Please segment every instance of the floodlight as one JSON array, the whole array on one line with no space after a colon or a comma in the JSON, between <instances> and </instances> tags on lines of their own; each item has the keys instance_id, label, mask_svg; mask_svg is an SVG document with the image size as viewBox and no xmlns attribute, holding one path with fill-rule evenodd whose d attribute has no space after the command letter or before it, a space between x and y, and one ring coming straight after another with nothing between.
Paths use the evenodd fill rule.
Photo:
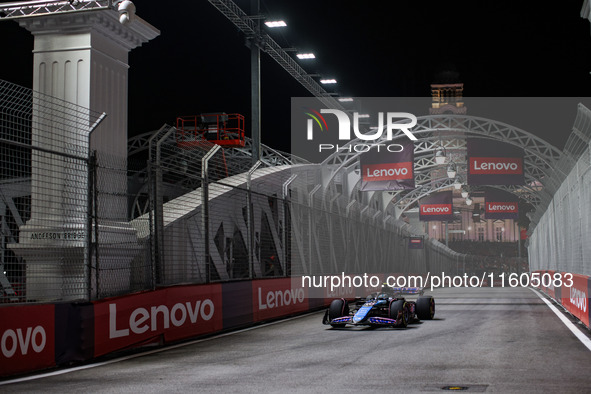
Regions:
<instances>
[{"instance_id":1,"label":"floodlight","mask_svg":"<svg viewBox=\"0 0 591 394\"><path fill-rule=\"evenodd\" d=\"M272 28L281 27L285 27L287 26L285 22L286 21L280 20L276 21L266 21L265 24L267 27Z\"/></svg>"}]
</instances>

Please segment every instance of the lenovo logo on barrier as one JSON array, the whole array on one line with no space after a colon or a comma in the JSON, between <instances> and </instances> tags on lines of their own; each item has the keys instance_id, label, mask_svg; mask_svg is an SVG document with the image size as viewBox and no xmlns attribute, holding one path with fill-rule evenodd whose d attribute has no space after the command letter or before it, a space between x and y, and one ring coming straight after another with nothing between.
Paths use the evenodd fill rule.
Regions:
<instances>
[{"instance_id":1,"label":"lenovo logo on barrier","mask_svg":"<svg viewBox=\"0 0 591 394\"><path fill-rule=\"evenodd\" d=\"M520 158L498 157L469 157L470 165L469 170L470 174L491 175L489 174L502 175L515 175L523 173L523 160Z\"/></svg>"},{"instance_id":2,"label":"lenovo logo on barrier","mask_svg":"<svg viewBox=\"0 0 591 394\"><path fill-rule=\"evenodd\" d=\"M12 358L19 350L21 355L27 355L30 348L36 353L42 352L45 348L47 337L45 330L42 326L38 325L35 327L28 327L25 329L18 328L15 330L11 329L5 330L1 337L0 346L2 355L7 358Z\"/></svg>"},{"instance_id":3,"label":"lenovo logo on barrier","mask_svg":"<svg viewBox=\"0 0 591 394\"><path fill-rule=\"evenodd\" d=\"M381 181L388 180L413 179L413 174L412 167L413 163L409 162L405 162L401 163L370 164L362 166L363 181Z\"/></svg>"},{"instance_id":4,"label":"lenovo logo on barrier","mask_svg":"<svg viewBox=\"0 0 591 394\"><path fill-rule=\"evenodd\" d=\"M296 283L292 283L292 279L288 278L257 280L252 282L252 309L254 321L259 321L297 312L308 310L308 297L307 289Z\"/></svg>"},{"instance_id":5,"label":"lenovo logo on barrier","mask_svg":"<svg viewBox=\"0 0 591 394\"><path fill-rule=\"evenodd\" d=\"M486 205L486 212L506 212L517 213L518 211L518 207L517 203L501 202L487 202Z\"/></svg>"},{"instance_id":6,"label":"lenovo logo on barrier","mask_svg":"<svg viewBox=\"0 0 591 394\"><path fill-rule=\"evenodd\" d=\"M134 334L142 334L148 331L156 331L169 328L171 324L176 327L182 327L185 323L196 324L200 321L209 321L213 316L215 311L214 304L210 299L206 299L193 302L177 303L170 308L165 305L153 306L149 309L141 307L134 309L128 319L120 327L117 322L117 303L109 304L109 339L129 336L130 332Z\"/></svg>"},{"instance_id":7,"label":"lenovo logo on barrier","mask_svg":"<svg viewBox=\"0 0 591 394\"><path fill-rule=\"evenodd\" d=\"M259 310L270 309L279 307L288 306L294 304L303 303L305 298L304 290L302 288L281 290L273 291L268 291L265 295L265 297L262 296L262 290L259 286L258 291L258 306Z\"/></svg>"},{"instance_id":8,"label":"lenovo logo on barrier","mask_svg":"<svg viewBox=\"0 0 591 394\"><path fill-rule=\"evenodd\" d=\"M587 296L584 291L582 291L578 289L573 286L573 287L570 288L570 301L572 305L578 309L583 312L587 312L587 300L588 300Z\"/></svg>"},{"instance_id":9,"label":"lenovo logo on barrier","mask_svg":"<svg viewBox=\"0 0 591 394\"><path fill-rule=\"evenodd\" d=\"M424 215L433 215L450 214L452 210L451 204L430 204L428 205L421 205L420 208L420 213Z\"/></svg>"}]
</instances>

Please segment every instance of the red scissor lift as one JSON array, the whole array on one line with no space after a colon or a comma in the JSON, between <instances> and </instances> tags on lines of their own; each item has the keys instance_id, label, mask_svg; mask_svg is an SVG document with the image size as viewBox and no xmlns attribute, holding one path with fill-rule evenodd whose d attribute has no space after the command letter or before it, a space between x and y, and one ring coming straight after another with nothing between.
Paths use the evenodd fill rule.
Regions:
<instances>
[{"instance_id":1,"label":"red scissor lift","mask_svg":"<svg viewBox=\"0 0 591 394\"><path fill-rule=\"evenodd\" d=\"M177 135L177 142L180 148L188 148L200 145L204 140L213 143L226 147L244 147L245 143L244 124L244 116L240 114L212 113L198 115L178 117L176 121Z\"/></svg>"}]
</instances>

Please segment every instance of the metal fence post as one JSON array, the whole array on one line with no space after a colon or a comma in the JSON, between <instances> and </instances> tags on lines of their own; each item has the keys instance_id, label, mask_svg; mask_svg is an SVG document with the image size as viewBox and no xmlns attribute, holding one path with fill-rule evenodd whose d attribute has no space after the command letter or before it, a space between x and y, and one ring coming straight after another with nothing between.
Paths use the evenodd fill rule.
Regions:
<instances>
[{"instance_id":1,"label":"metal fence post","mask_svg":"<svg viewBox=\"0 0 591 394\"><path fill-rule=\"evenodd\" d=\"M251 179L252 175L258 168L263 162L259 160L250 169L247 174L247 226L249 249L248 253L249 263L249 279L252 279L254 274L254 255L253 255L255 246L254 237L254 224L252 218L252 206L251 183Z\"/></svg>"},{"instance_id":2,"label":"metal fence post","mask_svg":"<svg viewBox=\"0 0 591 394\"><path fill-rule=\"evenodd\" d=\"M156 133L149 141L149 160L151 169L150 173L152 177L152 192L150 195L150 210L154 212L152 219L151 228L153 231L152 235L154 240L152 244L152 249L155 271L156 283L166 283L165 272L163 265L163 214L162 210L163 206L163 199L161 189L162 180L161 157L161 148L163 143L168 139L170 135L176 132L175 127L170 127L170 129L160 137L156 143L156 148L155 157L152 156L152 148L153 140L159 136L161 132Z\"/></svg>"},{"instance_id":3,"label":"metal fence post","mask_svg":"<svg viewBox=\"0 0 591 394\"><path fill-rule=\"evenodd\" d=\"M152 190L153 194L152 198L153 206L153 236L154 240L153 245L153 256L155 271L156 283L165 283L165 276L163 266L162 252L163 242L162 236L163 226L163 212L162 214L163 199L161 194L162 172L158 161L152 167L152 176L153 186Z\"/></svg>"},{"instance_id":4,"label":"metal fence post","mask_svg":"<svg viewBox=\"0 0 591 394\"><path fill-rule=\"evenodd\" d=\"M465 274L466 270L466 259L467 255L465 254L464 253L463 260L463 268L462 272L464 272Z\"/></svg>"},{"instance_id":5,"label":"metal fence post","mask_svg":"<svg viewBox=\"0 0 591 394\"><path fill-rule=\"evenodd\" d=\"M297 178L298 174L292 174L287 181L283 183L282 188L283 214L283 221L284 223L282 231L283 254L284 270L284 275L287 277L291 276L291 258L289 265L288 262L287 239L288 223L288 211L289 207L288 198L289 192L288 194L289 185Z\"/></svg>"},{"instance_id":6,"label":"metal fence post","mask_svg":"<svg viewBox=\"0 0 591 394\"><path fill-rule=\"evenodd\" d=\"M321 188L321 184L317 184L308 194L308 229L309 263L309 275L312 275L313 255L312 225L313 213L313 197L316 192Z\"/></svg>"},{"instance_id":7,"label":"metal fence post","mask_svg":"<svg viewBox=\"0 0 591 394\"><path fill-rule=\"evenodd\" d=\"M202 191L202 231L204 242L204 251L205 269L206 283L210 283L211 258L210 258L209 235L209 208L208 177L208 163L209 161L221 147L218 145L214 145L202 159L202 172L201 170L202 183L201 187Z\"/></svg>"},{"instance_id":8,"label":"metal fence post","mask_svg":"<svg viewBox=\"0 0 591 394\"><path fill-rule=\"evenodd\" d=\"M104 111L94 122L90 127L87 138L87 146L89 150L87 162L87 207L86 240L86 249L85 257L87 261L86 267L87 271L87 301L92 301L92 264L93 250L92 237L93 231L92 226L93 220L93 216L96 223L98 223L97 192L97 154L96 150L90 151L91 141L92 134L107 116ZM99 295L98 282L98 237L97 230L95 230L95 250L97 282L96 294Z\"/></svg>"},{"instance_id":9,"label":"metal fence post","mask_svg":"<svg viewBox=\"0 0 591 394\"><path fill-rule=\"evenodd\" d=\"M96 268L96 279L97 287L96 292L97 298L100 298L100 274L99 251L99 226L98 193L98 182L97 165L95 164L93 171L93 187L94 191L93 195L93 199L94 233L94 254L96 262L95 264ZM96 163L96 151L93 156Z\"/></svg>"},{"instance_id":10,"label":"metal fence post","mask_svg":"<svg viewBox=\"0 0 591 394\"><path fill-rule=\"evenodd\" d=\"M149 237L151 270L152 291L156 289L157 277L156 273L157 267L156 259L157 251L157 243L155 240L155 212L156 207L155 188L155 183L153 171L153 163L149 160L147 165L148 187L149 208L148 210L149 222L149 231L150 235Z\"/></svg>"},{"instance_id":11,"label":"metal fence post","mask_svg":"<svg viewBox=\"0 0 591 394\"><path fill-rule=\"evenodd\" d=\"M87 301L92 301L92 282L93 274L92 276L93 247L92 238L93 230L92 226L94 213L94 196L96 192L94 178L96 174L95 172L96 164L96 151L92 151L89 157L87 164L87 213L86 236L86 256L87 262L86 266L87 272ZM96 270L98 276L98 269L97 271Z\"/></svg>"}]
</instances>

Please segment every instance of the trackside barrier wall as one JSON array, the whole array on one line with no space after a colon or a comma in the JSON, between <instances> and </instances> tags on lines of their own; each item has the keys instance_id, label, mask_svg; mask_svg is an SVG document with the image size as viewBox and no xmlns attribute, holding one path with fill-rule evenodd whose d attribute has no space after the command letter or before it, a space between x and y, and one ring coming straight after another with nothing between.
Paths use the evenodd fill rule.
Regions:
<instances>
[{"instance_id":1,"label":"trackside barrier wall","mask_svg":"<svg viewBox=\"0 0 591 394\"><path fill-rule=\"evenodd\" d=\"M84 361L120 350L131 348L151 343L164 344L304 312L325 306L335 297L320 291L311 295L307 292L318 290L292 286L298 282L288 278L195 285L177 286L96 301L92 303L72 303L37 305L0 306L0 377L49 368L74 361Z\"/></svg>"},{"instance_id":2,"label":"trackside barrier wall","mask_svg":"<svg viewBox=\"0 0 591 394\"><path fill-rule=\"evenodd\" d=\"M22 373L55 366L56 348L55 313L56 305L32 305L30 306L6 307L0 308L0 367L0 376L6 376L11 374Z\"/></svg>"},{"instance_id":3,"label":"trackside barrier wall","mask_svg":"<svg viewBox=\"0 0 591 394\"><path fill-rule=\"evenodd\" d=\"M560 304L571 314L584 323L587 328L591 328L591 311L589 307L591 290L591 277L583 275L574 274L572 277L573 286L567 286L570 276L563 272L548 270L533 271L540 274L540 278L547 273L552 279L552 283L547 286L541 286L540 290ZM562 286L554 286L554 280L558 278Z\"/></svg>"}]
</instances>

